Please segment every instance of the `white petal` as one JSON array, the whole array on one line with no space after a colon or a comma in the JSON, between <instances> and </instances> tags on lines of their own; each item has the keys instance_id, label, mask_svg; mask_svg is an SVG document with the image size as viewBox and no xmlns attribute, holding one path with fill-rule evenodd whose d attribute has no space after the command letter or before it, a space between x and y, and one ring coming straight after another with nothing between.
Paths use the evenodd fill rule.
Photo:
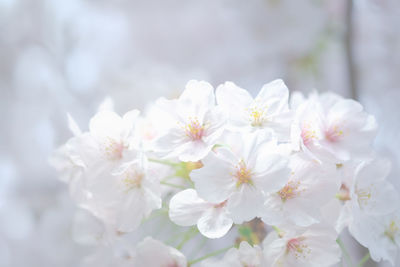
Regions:
<instances>
[{"instance_id":1,"label":"white petal","mask_svg":"<svg viewBox=\"0 0 400 267\"><path fill-rule=\"evenodd\" d=\"M254 176L254 184L266 193L271 192L276 192L284 186L287 182L289 178L290 174L290 170L288 164L288 160L286 157L276 154L267 155L263 155L260 153L257 159Z\"/></svg>"},{"instance_id":2,"label":"white petal","mask_svg":"<svg viewBox=\"0 0 400 267\"><path fill-rule=\"evenodd\" d=\"M205 115L203 124L204 123L207 125L205 131L205 136L202 138L205 143L214 145L220 137L222 134L225 128L226 120L227 122L226 117L221 108L217 107L215 107L207 112Z\"/></svg>"},{"instance_id":3,"label":"white petal","mask_svg":"<svg viewBox=\"0 0 400 267\"><path fill-rule=\"evenodd\" d=\"M231 194L235 189L236 184L231 174L233 170L233 166L217 157L215 153L211 152L207 157L202 160L204 165L202 168L192 171L190 175L191 179L194 181L196 189L200 197L210 202L215 203L220 203L226 200Z\"/></svg>"},{"instance_id":4,"label":"white petal","mask_svg":"<svg viewBox=\"0 0 400 267\"><path fill-rule=\"evenodd\" d=\"M263 206L264 198L262 192L258 190L252 185L242 184L238 191L234 192L231 196L228 201L228 209L234 222L237 224L241 224L245 221L249 221L255 218L259 213Z\"/></svg>"},{"instance_id":5,"label":"white petal","mask_svg":"<svg viewBox=\"0 0 400 267\"><path fill-rule=\"evenodd\" d=\"M233 223L232 219L228 215L225 207L221 207L215 206L217 207L212 207L206 210L206 211L201 217L198 222L198 228L201 234L202 234L208 238L219 238L225 235L231 228Z\"/></svg>"},{"instance_id":6,"label":"white petal","mask_svg":"<svg viewBox=\"0 0 400 267\"><path fill-rule=\"evenodd\" d=\"M202 215L210 206L207 202L202 199L198 197L197 192L193 189L187 189L178 193L171 198L169 206L169 216L172 221L177 224L183 226L189 226L196 225L198 221Z\"/></svg>"},{"instance_id":7,"label":"white petal","mask_svg":"<svg viewBox=\"0 0 400 267\"><path fill-rule=\"evenodd\" d=\"M197 117L201 122L205 114L210 108L214 107L215 103L214 89L210 84L204 81L198 81L192 80L188 82L184 91L179 98L178 106L177 106L179 114L183 117Z\"/></svg>"},{"instance_id":8,"label":"white petal","mask_svg":"<svg viewBox=\"0 0 400 267\"><path fill-rule=\"evenodd\" d=\"M208 82L202 81L190 80L186 85L186 87L184 91L181 95L179 99L180 100L184 101L189 100L189 101L197 104L197 103L201 106L207 107L211 107L215 104L214 89Z\"/></svg>"},{"instance_id":9,"label":"white petal","mask_svg":"<svg viewBox=\"0 0 400 267\"><path fill-rule=\"evenodd\" d=\"M285 101L288 101L289 93L289 91L283 80L279 79L277 79L264 85L259 93L257 97L262 98L260 99L277 98L282 98L287 100Z\"/></svg>"},{"instance_id":10,"label":"white petal","mask_svg":"<svg viewBox=\"0 0 400 267\"><path fill-rule=\"evenodd\" d=\"M231 82L227 82L224 84L219 86L216 91L216 97L218 105L222 107L226 111L231 125L235 127L242 127L248 125L250 121L247 115L247 110L253 101L253 99L249 93L245 89L240 88Z\"/></svg>"}]
</instances>

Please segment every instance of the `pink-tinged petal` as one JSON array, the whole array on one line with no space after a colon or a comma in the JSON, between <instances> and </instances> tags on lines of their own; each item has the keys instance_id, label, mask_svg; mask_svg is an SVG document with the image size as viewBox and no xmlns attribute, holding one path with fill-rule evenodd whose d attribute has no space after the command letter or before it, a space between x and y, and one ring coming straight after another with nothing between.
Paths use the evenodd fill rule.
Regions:
<instances>
[{"instance_id":1,"label":"pink-tinged petal","mask_svg":"<svg viewBox=\"0 0 400 267\"><path fill-rule=\"evenodd\" d=\"M353 196L353 201L354 205L362 209L367 215L384 215L394 211L398 207L399 195L393 185L385 179L390 170L390 162L386 160L376 160L362 164L356 172L356 183Z\"/></svg>"},{"instance_id":2,"label":"pink-tinged petal","mask_svg":"<svg viewBox=\"0 0 400 267\"><path fill-rule=\"evenodd\" d=\"M203 167L199 169L192 171L190 175L195 184L195 188L201 198L213 203L219 203L225 201L235 190L236 186L236 182L231 174L233 171L233 166L226 162L219 159L213 151L207 157L203 159Z\"/></svg>"},{"instance_id":3,"label":"pink-tinged petal","mask_svg":"<svg viewBox=\"0 0 400 267\"><path fill-rule=\"evenodd\" d=\"M205 213L201 216L198 222L198 228L201 234L209 238L219 238L225 235L229 231L232 226L233 222L226 210L225 204L224 203L220 204L217 204L207 209Z\"/></svg>"},{"instance_id":4,"label":"pink-tinged petal","mask_svg":"<svg viewBox=\"0 0 400 267\"><path fill-rule=\"evenodd\" d=\"M238 190L231 195L228 201L228 210L231 214L232 219L236 224L240 224L246 221L249 221L255 218L259 213L263 206L264 200L264 194L252 185L246 184L242 184Z\"/></svg>"},{"instance_id":5,"label":"pink-tinged petal","mask_svg":"<svg viewBox=\"0 0 400 267\"><path fill-rule=\"evenodd\" d=\"M169 206L169 216L172 221L177 224L183 226L190 226L195 225L205 211L213 205L208 203L199 197L194 189L187 189L178 193L171 198Z\"/></svg>"}]
</instances>

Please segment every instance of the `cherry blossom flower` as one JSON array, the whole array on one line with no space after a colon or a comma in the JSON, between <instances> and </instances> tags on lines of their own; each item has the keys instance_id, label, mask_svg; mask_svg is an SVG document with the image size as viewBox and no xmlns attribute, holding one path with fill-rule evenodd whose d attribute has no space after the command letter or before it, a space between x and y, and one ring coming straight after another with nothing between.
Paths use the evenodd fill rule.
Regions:
<instances>
[{"instance_id":1,"label":"cherry blossom flower","mask_svg":"<svg viewBox=\"0 0 400 267\"><path fill-rule=\"evenodd\" d=\"M265 129L270 130L279 137L280 140L288 140L290 129L291 119L292 117L288 107L288 101L289 93L288 89L282 80L275 80L263 86L258 95L254 98L245 90L240 88L231 82L227 82L217 88L216 93L217 102L228 115L229 121L229 129L236 131L253 131L261 129Z\"/></svg>"},{"instance_id":2,"label":"cherry blossom flower","mask_svg":"<svg viewBox=\"0 0 400 267\"><path fill-rule=\"evenodd\" d=\"M123 164L110 175L109 173L104 173L88 182L87 188L91 195L90 201L84 207L100 218L107 224L113 226L117 231L124 232L130 232L137 228L143 219L147 217L153 210L161 208L161 192L159 178L152 171L144 154L140 153L134 160Z\"/></svg>"},{"instance_id":3,"label":"cherry blossom flower","mask_svg":"<svg viewBox=\"0 0 400 267\"><path fill-rule=\"evenodd\" d=\"M200 197L212 203L220 203L227 200L227 208L231 215L234 222L239 223L250 220L257 216L262 208L265 197L265 193L276 192L286 184L289 173L288 162L287 158L277 153L278 147L275 141L269 135L259 132L245 135L234 134L231 139L234 145L231 150L225 146L220 147L203 159L204 167L193 171L191 177L195 184L195 187Z\"/></svg>"},{"instance_id":4,"label":"cherry blossom flower","mask_svg":"<svg viewBox=\"0 0 400 267\"><path fill-rule=\"evenodd\" d=\"M190 81L179 98L172 100L161 99L149 107L145 116L140 117L137 109L120 116L112 110L112 101L105 101L90 122L88 131L83 132L69 115L69 127L74 136L56 151L51 163L60 173L60 179L68 184L71 196L85 212L77 215L73 231L75 239L81 243L99 246L97 252L83 262L83 266L117 266L184 267L200 261L202 266L328 267L337 263L342 255L336 239L343 228L348 226L350 232L361 245L367 246L374 261L387 260L395 265L400 263L400 217L399 194L386 179L390 169L390 162L377 158L370 147L377 128L374 117L366 113L358 102L328 93L312 94L308 99L297 93L291 100L291 110L288 105L288 90L281 79L265 85L254 99L244 90L229 81L216 89L217 106L213 87L204 81ZM243 241L238 248L230 248L222 259L207 259L221 250L187 262L183 254L177 250L151 238L147 238L136 247L130 244L133 233L154 210L161 208L162 200L170 197L169 206L169 220L180 226L197 226L201 234L210 239L220 238L227 234L234 224L241 224L257 217L275 229L263 240L263 249ZM180 245L188 241L186 235Z\"/></svg>"},{"instance_id":5,"label":"cherry blossom flower","mask_svg":"<svg viewBox=\"0 0 400 267\"><path fill-rule=\"evenodd\" d=\"M262 251L260 247L256 245L253 247L245 241L242 241L239 246L239 248L233 248L229 249L221 260L208 260L202 263L202 267L242 267L244 266L249 267L261 267L266 265L263 261L263 255Z\"/></svg>"},{"instance_id":6,"label":"cherry blossom flower","mask_svg":"<svg viewBox=\"0 0 400 267\"><path fill-rule=\"evenodd\" d=\"M400 211L399 209L394 212L383 216L368 216L359 211L354 214L354 219L349 226L349 231L360 244L368 248L372 259L376 261L386 260L390 262L392 266L398 266L400 263Z\"/></svg>"},{"instance_id":7,"label":"cherry blossom flower","mask_svg":"<svg viewBox=\"0 0 400 267\"><path fill-rule=\"evenodd\" d=\"M127 113L122 117L112 111L104 110L98 113L90 120L89 127L89 133L81 135L81 156L87 167L94 169L100 168L101 170L105 166L117 166L122 163L130 160L130 153L136 154L133 150L136 141L133 137L134 133L135 122L139 114L139 110L133 110Z\"/></svg>"},{"instance_id":8,"label":"cherry blossom flower","mask_svg":"<svg viewBox=\"0 0 400 267\"><path fill-rule=\"evenodd\" d=\"M367 215L371 215L378 216L388 214L394 211L399 205L399 194L395 189L386 179L387 176L390 170L390 162L382 159L374 159L359 163L354 167L354 171L344 166L343 176L344 178L340 189L336 197L344 204L338 219L337 225L338 231L349 224L353 221L354 214L358 214L359 211Z\"/></svg>"},{"instance_id":9,"label":"cherry blossom flower","mask_svg":"<svg viewBox=\"0 0 400 267\"><path fill-rule=\"evenodd\" d=\"M226 201L219 203L209 203L199 197L194 189L187 189L176 194L170 201L169 216L172 221L181 226L191 226L196 224L201 234L209 238L219 238L225 235L229 231L232 226L233 222L227 211L226 205Z\"/></svg>"},{"instance_id":10,"label":"cherry blossom flower","mask_svg":"<svg viewBox=\"0 0 400 267\"><path fill-rule=\"evenodd\" d=\"M220 109L215 106L214 88L208 83L203 81L196 81L192 80L187 83L186 88L179 98L172 100L160 99L156 104L165 112L170 115L170 128L156 140L154 146L154 150L164 157L172 158L177 157L182 161L197 161L202 159L209 153L224 130L225 120L224 116Z\"/></svg>"},{"instance_id":11,"label":"cherry blossom flower","mask_svg":"<svg viewBox=\"0 0 400 267\"><path fill-rule=\"evenodd\" d=\"M165 267L187 267L187 262L185 256L181 252L176 249L172 247L167 246L161 242L157 240L152 239L151 237L147 237L137 246L135 255L132 266Z\"/></svg>"},{"instance_id":12,"label":"cherry blossom flower","mask_svg":"<svg viewBox=\"0 0 400 267\"><path fill-rule=\"evenodd\" d=\"M349 99L345 99L337 95L329 93L318 95L314 93L310 96L308 100L299 105L296 111L294 122L292 126L291 139L295 150L301 150L309 154L312 158L339 163L349 160L353 156L367 156L371 149L371 144L375 135L377 126L374 117L364 112L362 106L356 101Z\"/></svg>"},{"instance_id":13,"label":"cherry blossom flower","mask_svg":"<svg viewBox=\"0 0 400 267\"><path fill-rule=\"evenodd\" d=\"M315 161L303 159L298 154L291 157L290 164L292 170L289 180L282 188L275 192L268 194L265 204L265 208L262 217L265 222L271 225L280 225L284 223L288 223L300 226L307 226L319 222L321 218L321 207L334 198L339 186L339 182L335 178L335 167L328 164L321 164Z\"/></svg>"},{"instance_id":14,"label":"cherry blossom flower","mask_svg":"<svg viewBox=\"0 0 400 267\"><path fill-rule=\"evenodd\" d=\"M290 267L294 266L299 267L327 267L339 262L341 254L340 248L336 242L337 235L333 228L326 227L325 225L318 224L305 228L290 227L286 229L279 229L279 233L275 232L271 232L265 239L263 243L264 249L264 257L267 263L266 266L275 267Z\"/></svg>"},{"instance_id":15,"label":"cherry blossom flower","mask_svg":"<svg viewBox=\"0 0 400 267\"><path fill-rule=\"evenodd\" d=\"M139 114L139 110L133 110L127 113L122 117L110 110L106 109L101 109L90 121L89 128L89 132L81 132L79 128L73 120L69 117L69 124L71 131L75 134L58 152L51 160L52 165L61 171L60 173L71 177L62 177L63 180L73 183L77 180L81 183L83 179L89 179L92 177L96 177L103 172L109 172L123 163L129 161L137 154L134 148L138 146L138 142L134 137L135 122ZM82 179L75 178L82 175Z\"/></svg>"}]
</instances>

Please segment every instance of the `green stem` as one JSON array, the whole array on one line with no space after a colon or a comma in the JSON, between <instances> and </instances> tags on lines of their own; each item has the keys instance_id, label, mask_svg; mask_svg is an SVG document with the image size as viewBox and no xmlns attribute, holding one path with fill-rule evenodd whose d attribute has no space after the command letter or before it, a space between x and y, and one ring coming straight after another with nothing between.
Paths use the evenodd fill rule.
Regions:
<instances>
[{"instance_id":1,"label":"green stem","mask_svg":"<svg viewBox=\"0 0 400 267\"><path fill-rule=\"evenodd\" d=\"M188 266L190 266L194 264L202 261L206 259L220 254L227 251L228 250L234 247L235 246L230 246L225 248L224 248L213 252L205 255L197 259L190 261L189 260Z\"/></svg>"},{"instance_id":2,"label":"green stem","mask_svg":"<svg viewBox=\"0 0 400 267\"><path fill-rule=\"evenodd\" d=\"M346 249L344 244L340 238L339 237L336 241L337 243L341 249L343 253L344 259L346 260L347 264L348 267L353 267L353 264L350 256L347 250Z\"/></svg>"},{"instance_id":3,"label":"green stem","mask_svg":"<svg viewBox=\"0 0 400 267\"><path fill-rule=\"evenodd\" d=\"M364 266L364 265L370 258L370 253L368 252L361 260L357 266L360 267Z\"/></svg>"},{"instance_id":4,"label":"green stem","mask_svg":"<svg viewBox=\"0 0 400 267\"><path fill-rule=\"evenodd\" d=\"M161 181L160 184L166 185L172 187L180 189L186 189L186 187L179 185L175 185L177 184L170 183L163 181Z\"/></svg>"},{"instance_id":5,"label":"green stem","mask_svg":"<svg viewBox=\"0 0 400 267\"><path fill-rule=\"evenodd\" d=\"M199 232L197 228L198 227L193 227L188 230L188 231L184 233L184 236L182 240L177 246L176 248L179 250L182 249L183 245L197 235Z\"/></svg>"},{"instance_id":6,"label":"green stem","mask_svg":"<svg viewBox=\"0 0 400 267\"><path fill-rule=\"evenodd\" d=\"M198 255L198 252L201 251L201 250L206 244L208 240L208 239L203 236L202 236L203 238L199 245L192 251L191 256L193 258Z\"/></svg>"}]
</instances>

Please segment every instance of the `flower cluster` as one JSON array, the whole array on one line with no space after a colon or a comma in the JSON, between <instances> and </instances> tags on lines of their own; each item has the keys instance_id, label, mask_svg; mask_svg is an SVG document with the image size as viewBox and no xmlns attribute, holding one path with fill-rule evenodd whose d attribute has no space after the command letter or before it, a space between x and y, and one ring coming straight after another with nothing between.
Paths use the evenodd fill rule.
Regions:
<instances>
[{"instance_id":1,"label":"flower cluster","mask_svg":"<svg viewBox=\"0 0 400 267\"><path fill-rule=\"evenodd\" d=\"M143 220L165 204L170 220L180 226L195 226L202 235L210 239L221 238L234 228L257 220L265 229L271 230L266 237L239 241L220 259L212 259L187 261L181 252L150 238L145 239L128 258L138 266L185 266L200 262L204 266L255 266L278 267L302 266L329 267L340 261L341 254L339 234L346 227L358 242L369 249L371 257L374 261L387 260L393 264L400 264L400 222L399 195L386 179L391 166L388 162L377 157L371 147L377 128L374 117L366 113L358 102L329 93L313 93L307 97L295 92L289 102L289 91L282 80L275 80L263 86L256 97L229 81L215 89L205 81L189 81L179 98L170 100L163 98L157 100L143 116L136 110L130 111L121 117L105 104L90 121L88 131L83 133L70 116L69 123L74 136L58 150L51 163L61 172L61 179L68 183L71 195L80 207L88 211L103 223L108 233L113 233L113 240L126 233L137 230ZM180 176L177 185L169 180Z\"/></svg>"}]
</instances>

